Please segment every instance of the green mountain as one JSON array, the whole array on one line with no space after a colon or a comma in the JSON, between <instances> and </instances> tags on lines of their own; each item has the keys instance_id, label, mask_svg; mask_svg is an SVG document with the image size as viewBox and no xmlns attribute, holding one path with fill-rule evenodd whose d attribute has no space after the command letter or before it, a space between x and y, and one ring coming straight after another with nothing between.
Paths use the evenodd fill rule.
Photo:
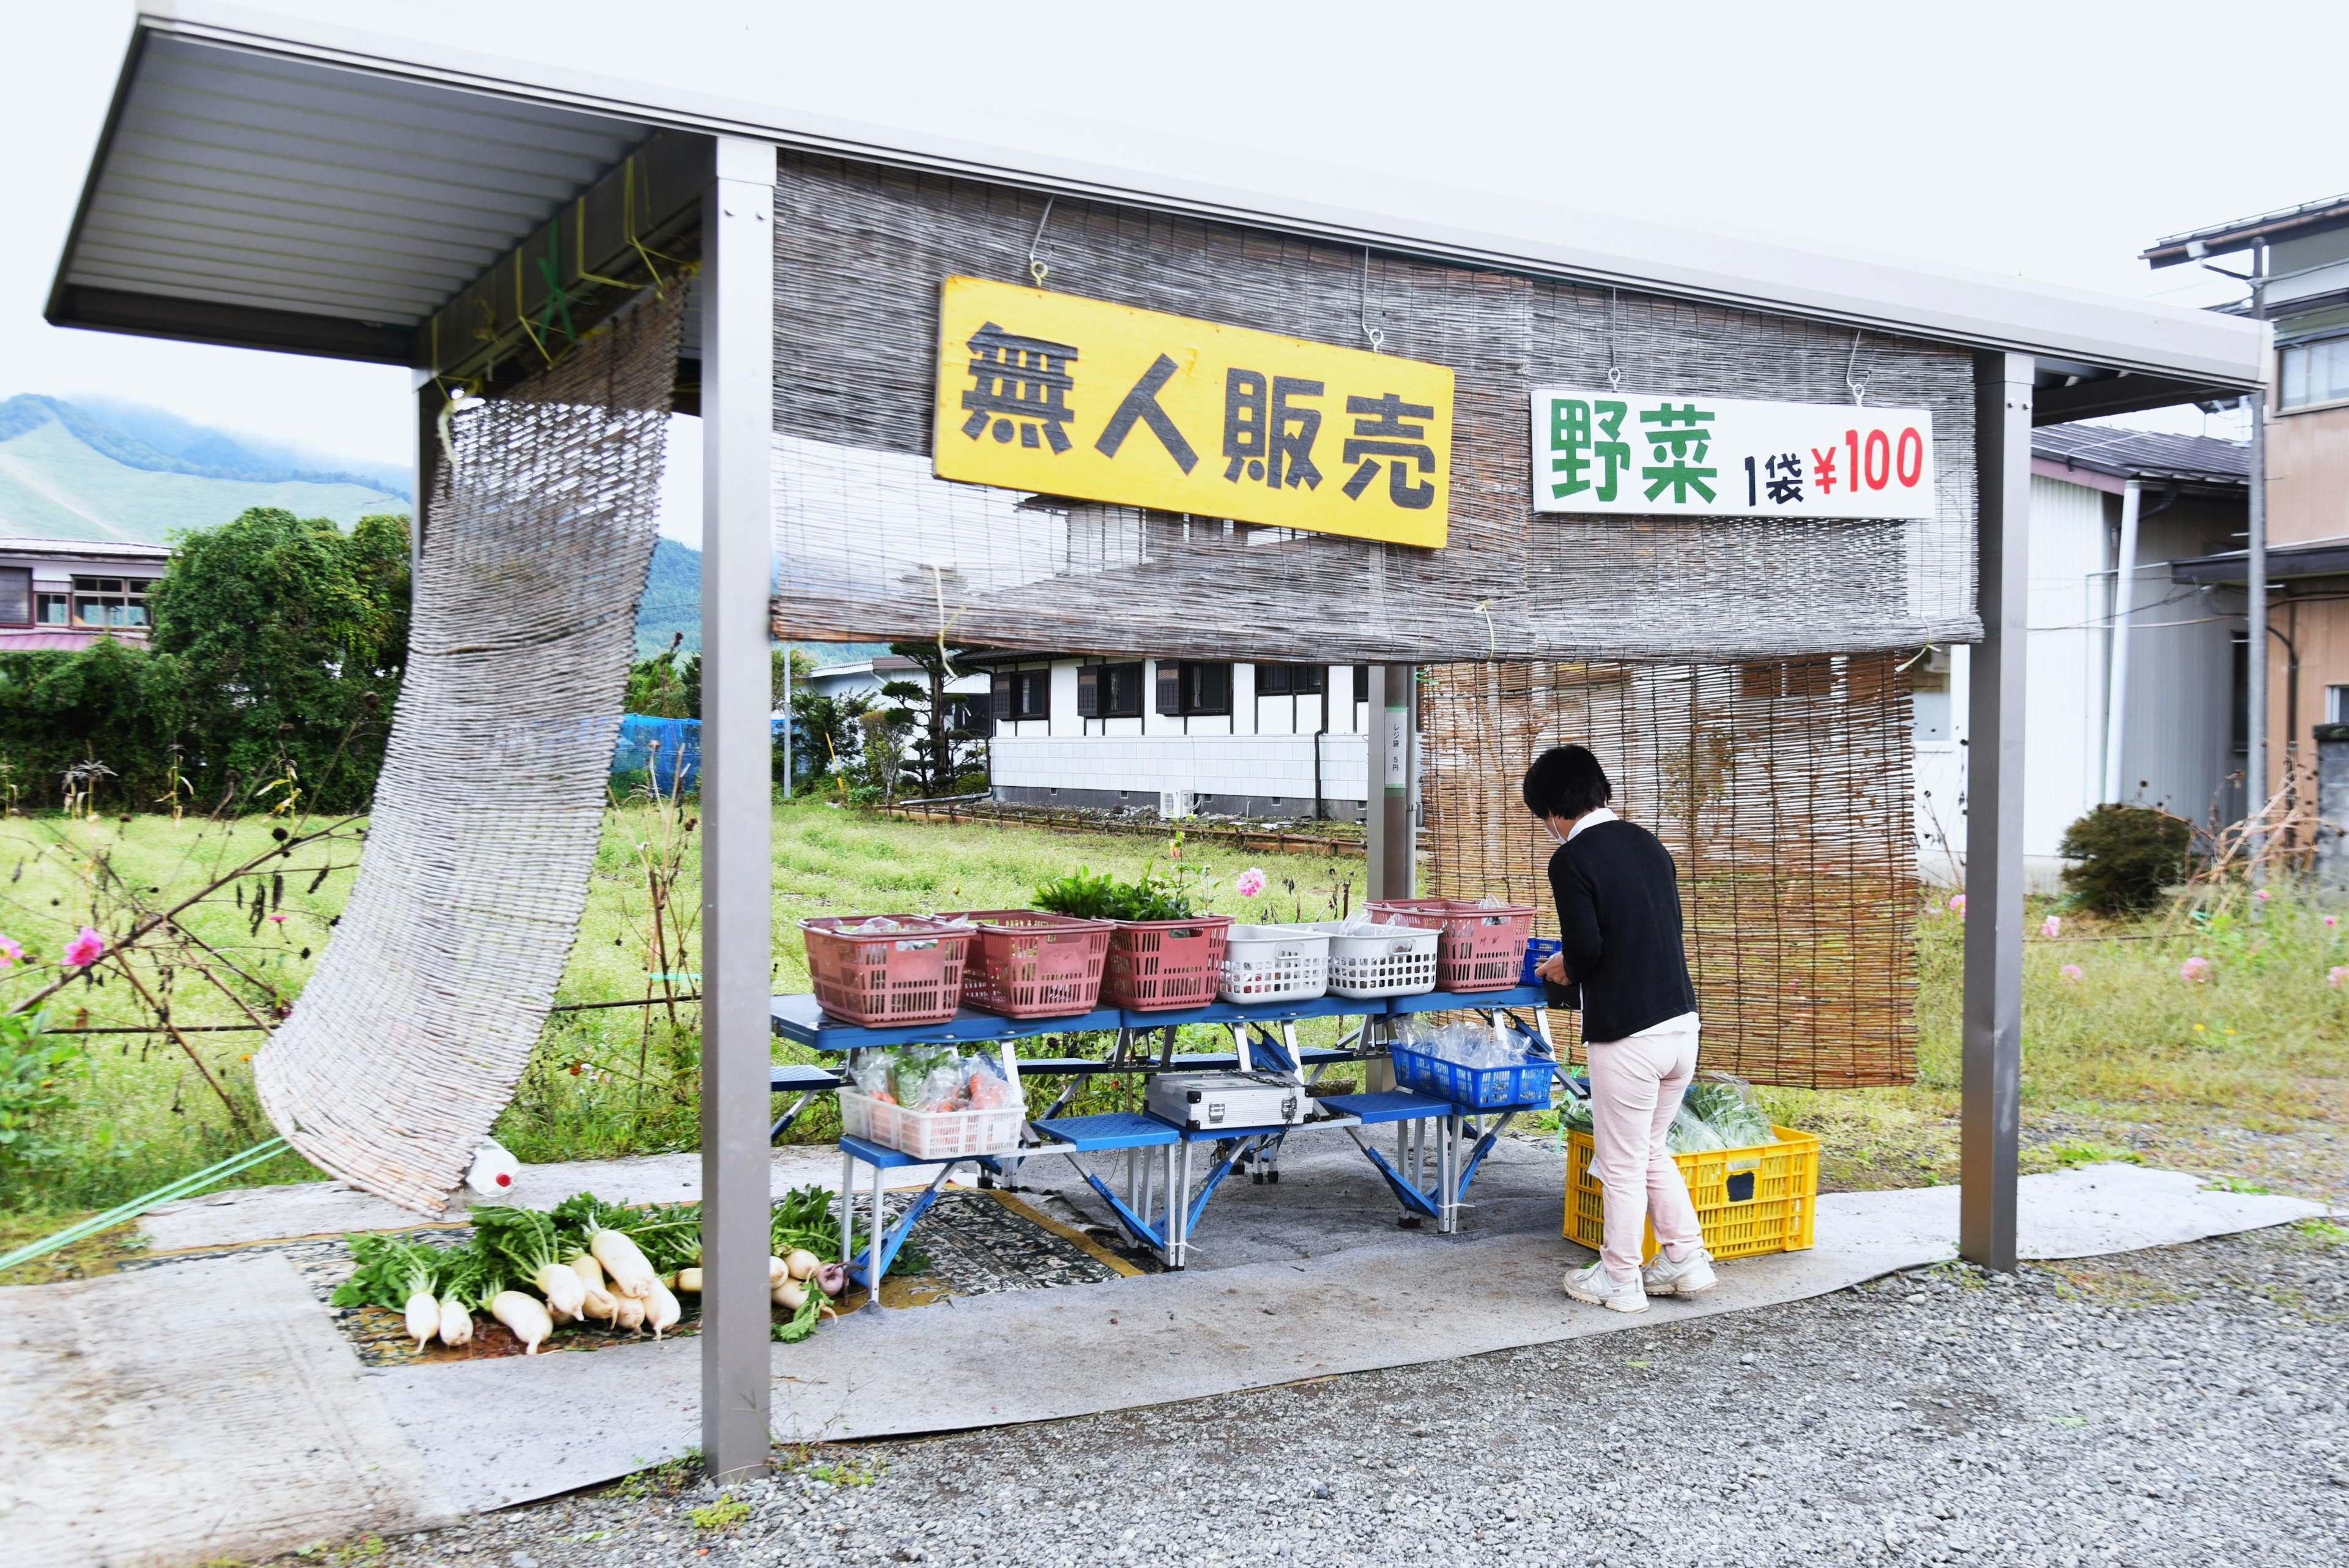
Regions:
<instances>
[{"instance_id":1,"label":"green mountain","mask_svg":"<svg viewBox=\"0 0 2349 1568\"><path fill-rule=\"evenodd\" d=\"M0 536L164 543L176 529L218 525L253 506L273 506L347 525L365 514L408 511L408 496L389 477L305 467L286 449L260 446L151 410L121 404L95 410L50 397L24 394L0 402Z\"/></svg>"},{"instance_id":2,"label":"green mountain","mask_svg":"<svg viewBox=\"0 0 2349 1568\"><path fill-rule=\"evenodd\" d=\"M648 659L668 649L675 634L683 633L682 652L699 652L701 552L665 537L657 541L636 628L636 657ZM885 643L804 643L794 645L812 657L818 666L859 660L888 652Z\"/></svg>"}]
</instances>

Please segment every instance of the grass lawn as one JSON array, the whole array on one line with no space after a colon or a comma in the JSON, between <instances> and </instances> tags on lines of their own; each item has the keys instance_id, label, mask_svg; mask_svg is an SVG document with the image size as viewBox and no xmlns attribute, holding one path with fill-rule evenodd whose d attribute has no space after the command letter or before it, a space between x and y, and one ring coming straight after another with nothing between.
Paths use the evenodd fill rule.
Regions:
<instances>
[{"instance_id":1,"label":"grass lawn","mask_svg":"<svg viewBox=\"0 0 2349 1568\"><path fill-rule=\"evenodd\" d=\"M2120 1155L2313 1196L2344 1194L2337 1127L2349 1101L2349 992L2327 981L2333 966L2349 962L2343 928L2281 896L2249 921L2239 912L2105 925L2076 921L2026 946L2024 1102L2026 1169ZM666 988L690 993L696 947L663 953L652 947L647 858L678 864L668 900L688 925L698 898L695 836L680 820L636 805L610 812L582 931L559 1000L633 1004L556 1015L499 1131L524 1159L581 1158L693 1147L698 1039L692 1005L643 1007L648 971L678 976ZM806 989L804 957L792 922L803 915L1022 906L1036 881L1082 866L1130 876L1167 852L1154 838L1060 834L1020 826L907 824L802 801L776 809L774 851L777 991ZM0 1192L0 1246L146 1190L244 1147L222 1105L181 1045L160 1034L83 1035L88 1051L69 1072L76 1104L54 1129L63 1152L37 1169L8 1168ZM51 958L83 923L120 907L93 887L91 848L103 847L113 873L155 904L271 846L266 819L216 825L148 816L93 823L15 817L0 826L0 933ZM1920 1081L1912 1087L1851 1092L1764 1091L1779 1119L1825 1135L1829 1188L1898 1187L1955 1178L1961 921L1935 906L1920 921ZM239 986L250 1006L297 994L349 889L356 846L346 843L298 853L264 916L226 892L181 919L250 979ZM1183 855L1216 880L1213 907L1265 918L1326 918L1355 895L1360 859L1191 846ZM119 976L68 987L48 1003L53 1024L140 1025L150 1018ZM255 1126L249 1062L258 1033L189 1033L190 1046ZM189 973L150 975L182 1024L239 1024L249 1015ZM1260 865L1272 882L1266 899L1239 900L1228 884L1244 865ZM255 1184L315 1175L290 1155L240 1179ZM827 1141L837 1130L828 1106L802 1122L799 1137ZM29 967L0 980L11 1001L53 972ZM2181 980L2180 964L2197 955L2210 961L2208 981Z\"/></svg>"}]
</instances>

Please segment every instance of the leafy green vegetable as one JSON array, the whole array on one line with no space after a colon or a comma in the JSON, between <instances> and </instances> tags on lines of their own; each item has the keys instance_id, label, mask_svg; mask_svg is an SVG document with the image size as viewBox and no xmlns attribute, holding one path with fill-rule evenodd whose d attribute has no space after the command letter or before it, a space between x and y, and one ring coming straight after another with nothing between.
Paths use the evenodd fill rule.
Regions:
<instances>
[{"instance_id":1,"label":"leafy green vegetable","mask_svg":"<svg viewBox=\"0 0 2349 1568\"><path fill-rule=\"evenodd\" d=\"M1195 878L1169 878L1150 867L1135 882L1123 882L1081 867L1075 873L1037 885L1032 896L1038 909L1077 918L1142 921L1188 919L1200 914L1193 900L1204 889Z\"/></svg>"},{"instance_id":2,"label":"leafy green vegetable","mask_svg":"<svg viewBox=\"0 0 2349 1568\"><path fill-rule=\"evenodd\" d=\"M829 1299L810 1281L802 1304L788 1320L773 1325L771 1332L773 1341L793 1345L804 1340L816 1331L821 1308Z\"/></svg>"},{"instance_id":3,"label":"leafy green vegetable","mask_svg":"<svg viewBox=\"0 0 2349 1568\"><path fill-rule=\"evenodd\" d=\"M443 1260L449 1250L376 1233L351 1233L344 1238L358 1267L332 1294L332 1304L341 1309L372 1305L400 1311L412 1294L424 1290L439 1294L438 1279L447 1266Z\"/></svg>"}]
</instances>

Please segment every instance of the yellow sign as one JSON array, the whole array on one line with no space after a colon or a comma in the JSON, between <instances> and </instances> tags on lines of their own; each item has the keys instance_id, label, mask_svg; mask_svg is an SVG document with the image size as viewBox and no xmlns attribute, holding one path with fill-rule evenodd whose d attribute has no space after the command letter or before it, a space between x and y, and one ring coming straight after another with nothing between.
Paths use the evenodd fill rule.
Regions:
<instances>
[{"instance_id":1,"label":"yellow sign","mask_svg":"<svg viewBox=\"0 0 2349 1568\"><path fill-rule=\"evenodd\" d=\"M944 284L934 451L935 472L946 479L1430 547L1446 544L1454 374L1444 367L983 280L951 276Z\"/></svg>"}]
</instances>

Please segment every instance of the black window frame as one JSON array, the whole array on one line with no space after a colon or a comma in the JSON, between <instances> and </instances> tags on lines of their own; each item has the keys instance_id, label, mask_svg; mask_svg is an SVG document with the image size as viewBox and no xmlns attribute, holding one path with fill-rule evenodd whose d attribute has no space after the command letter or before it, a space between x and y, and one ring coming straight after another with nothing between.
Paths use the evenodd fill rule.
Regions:
<instances>
[{"instance_id":1,"label":"black window frame","mask_svg":"<svg viewBox=\"0 0 2349 1568\"><path fill-rule=\"evenodd\" d=\"M1255 694L1259 697L1273 696L1326 696L1328 689L1328 667L1317 664L1258 662L1255 666Z\"/></svg>"},{"instance_id":2,"label":"black window frame","mask_svg":"<svg viewBox=\"0 0 2349 1568\"><path fill-rule=\"evenodd\" d=\"M1156 710L1163 716L1184 718L1199 717L1227 717L1232 713L1233 668L1228 661L1183 660L1159 662ZM1202 691L1213 679L1221 685L1218 699L1203 699Z\"/></svg>"},{"instance_id":3,"label":"black window frame","mask_svg":"<svg viewBox=\"0 0 2349 1568\"><path fill-rule=\"evenodd\" d=\"M31 627L37 624L37 603L32 569L28 567L0 567L0 625L17 627ZM22 618L13 618L8 612L14 607L11 601L21 602ZM21 596L13 590L21 581Z\"/></svg>"},{"instance_id":4,"label":"black window frame","mask_svg":"<svg viewBox=\"0 0 2349 1568\"><path fill-rule=\"evenodd\" d=\"M1138 718L1143 715L1143 665L1136 660L1082 665L1079 668L1078 714L1082 719ZM1122 700L1120 687L1126 689Z\"/></svg>"},{"instance_id":5,"label":"black window frame","mask_svg":"<svg viewBox=\"0 0 2349 1568\"><path fill-rule=\"evenodd\" d=\"M990 709L997 723L1050 720L1050 668L1037 669L998 670L990 674Z\"/></svg>"}]
</instances>

